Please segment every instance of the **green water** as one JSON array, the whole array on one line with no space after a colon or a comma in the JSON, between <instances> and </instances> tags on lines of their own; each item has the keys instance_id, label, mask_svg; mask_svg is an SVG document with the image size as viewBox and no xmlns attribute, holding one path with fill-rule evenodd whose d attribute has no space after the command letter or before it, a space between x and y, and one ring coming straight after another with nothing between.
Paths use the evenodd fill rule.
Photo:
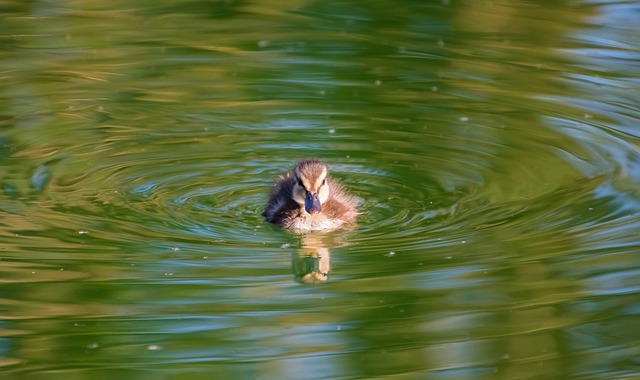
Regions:
<instances>
[{"instance_id":1,"label":"green water","mask_svg":"<svg viewBox=\"0 0 640 380\"><path fill-rule=\"evenodd\" d=\"M9 1L0 1L0 378L5 379L469 379L640 379L640 214L639 3L624 1L283 1ZM294 235L264 222L260 215L274 179L304 157L321 157L330 164L333 175L363 201L357 227L325 234ZM301 283L299 273L316 267L328 273L328 280L316 285Z\"/></svg>"}]
</instances>

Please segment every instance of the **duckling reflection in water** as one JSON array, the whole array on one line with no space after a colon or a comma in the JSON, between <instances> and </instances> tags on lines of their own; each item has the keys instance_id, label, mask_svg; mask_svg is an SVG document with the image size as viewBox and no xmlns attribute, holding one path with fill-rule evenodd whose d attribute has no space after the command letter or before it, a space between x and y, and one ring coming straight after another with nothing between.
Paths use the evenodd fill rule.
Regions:
<instances>
[{"instance_id":1,"label":"duckling reflection in water","mask_svg":"<svg viewBox=\"0 0 640 380\"><path fill-rule=\"evenodd\" d=\"M328 176L328 167L322 161L315 159L308 159L300 162L295 166L293 172L277 181L263 214L267 221L284 228L299 232L308 231L330 230L355 221L358 214L356 207L359 199L348 194L341 185Z\"/></svg>"},{"instance_id":2,"label":"duckling reflection in water","mask_svg":"<svg viewBox=\"0 0 640 380\"><path fill-rule=\"evenodd\" d=\"M314 284L324 282L328 280L328 276L331 269L331 261L329 249L325 247L310 247L315 248L315 252L311 249L304 249L300 252L294 252L292 255L292 268L295 280L301 283Z\"/></svg>"}]
</instances>

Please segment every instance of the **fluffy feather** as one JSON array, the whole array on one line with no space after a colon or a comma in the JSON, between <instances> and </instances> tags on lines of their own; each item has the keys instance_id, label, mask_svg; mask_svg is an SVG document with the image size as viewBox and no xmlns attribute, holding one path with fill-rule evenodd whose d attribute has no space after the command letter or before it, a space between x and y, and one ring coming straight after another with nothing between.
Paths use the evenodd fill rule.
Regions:
<instances>
[{"instance_id":1,"label":"fluffy feather","mask_svg":"<svg viewBox=\"0 0 640 380\"><path fill-rule=\"evenodd\" d=\"M300 161L288 175L279 178L274 187L263 214L267 221L284 228L296 231L328 230L336 228L346 223L353 223L358 215L357 207L358 199L348 194L339 183L329 177L328 168L322 161L314 159ZM313 203L314 207L310 207L312 197L320 204ZM320 208L319 213L316 208Z\"/></svg>"}]
</instances>

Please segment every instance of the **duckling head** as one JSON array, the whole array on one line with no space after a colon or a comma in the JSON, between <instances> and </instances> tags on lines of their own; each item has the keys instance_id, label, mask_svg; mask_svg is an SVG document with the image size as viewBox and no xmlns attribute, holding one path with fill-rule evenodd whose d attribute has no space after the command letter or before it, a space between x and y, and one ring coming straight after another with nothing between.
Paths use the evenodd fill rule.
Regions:
<instances>
[{"instance_id":1,"label":"duckling head","mask_svg":"<svg viewBox=\"0 0 640 380\"><path fill-rule=\"evenodd\" d=\"M327 201L330 193L329 184L327 180L328 172L327 166L321 161L314 159L308 159L297 164L294 170L294 177L295 181L293 189L292 197L308 214L313 215L321 213L323 203Z\"/></svg>"}]
</instances>

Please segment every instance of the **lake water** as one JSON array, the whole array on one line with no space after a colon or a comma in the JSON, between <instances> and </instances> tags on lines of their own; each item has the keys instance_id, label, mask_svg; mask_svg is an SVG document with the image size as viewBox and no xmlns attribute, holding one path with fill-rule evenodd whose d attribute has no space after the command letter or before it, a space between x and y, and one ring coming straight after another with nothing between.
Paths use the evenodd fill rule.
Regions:
<instances>
[{"instance_id":1,"label":"lake water","mask_svg":"<svg viewBox=\"0 0 640 380\"><path fill-rule=\"evenodd\" d=\"M279 1L6 1L0 2L0 378L13 380L140 379L640 379L640 4L633 1ZM353 228L326 233L294 234L264 222L261 213L274 179L305 157L321 157L331 166L332 174L362 201L359 221ZM304 281L315 270L316 281Z\"/></svg>"}]
</instances>

